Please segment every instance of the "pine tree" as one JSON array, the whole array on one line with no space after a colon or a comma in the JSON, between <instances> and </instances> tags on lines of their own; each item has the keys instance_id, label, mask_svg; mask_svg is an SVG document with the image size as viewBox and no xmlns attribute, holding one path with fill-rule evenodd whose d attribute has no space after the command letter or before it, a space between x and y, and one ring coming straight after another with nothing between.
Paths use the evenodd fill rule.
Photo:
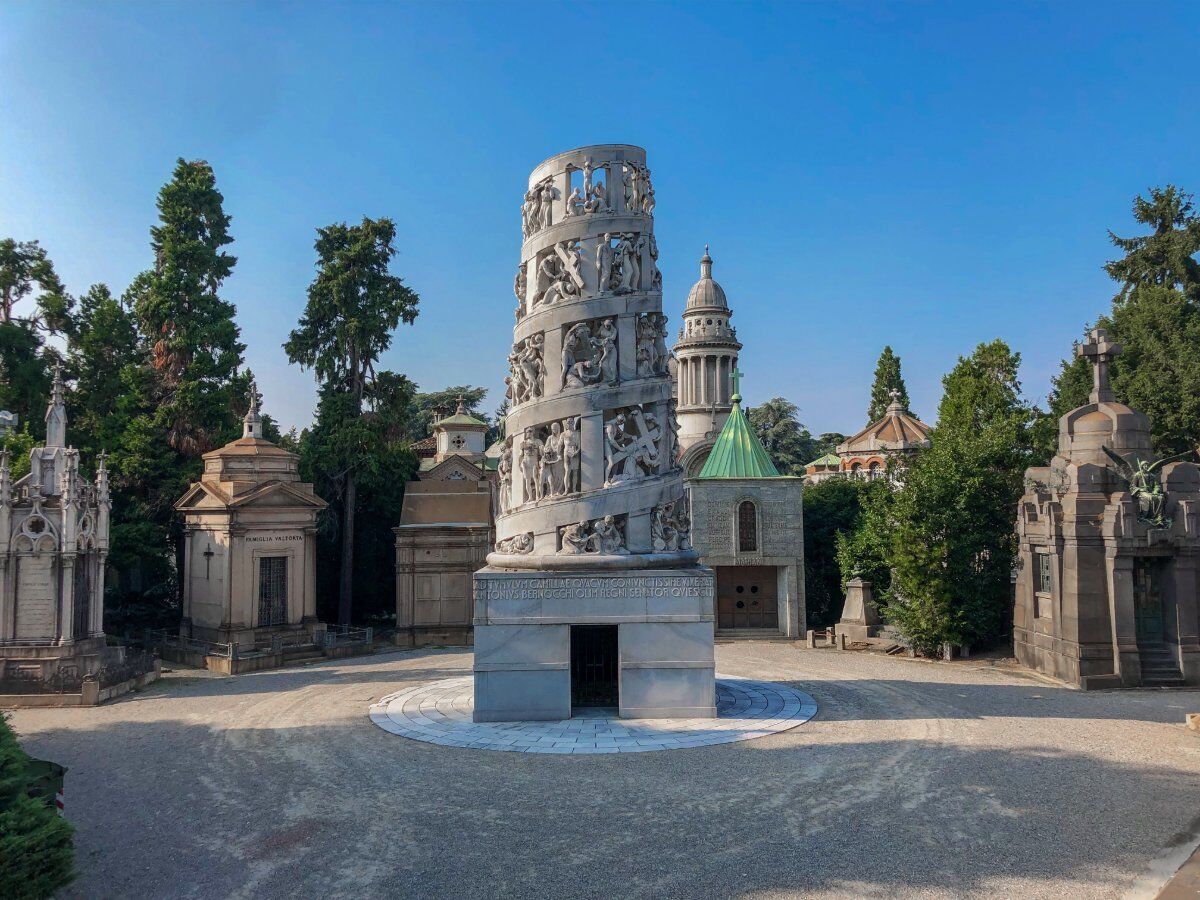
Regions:
<instances>
[{"instance_id":1,"label":"pine tree","mask_svg":"<svg viewBox=\"0 0 1200 900\"><path fill-rule=\"evenodd\" d=\"M163 428L168 444L186 459L194 459L229 440L236 430L232 388L245 346L240 341L234 306L220 297L218 292L238 260L221 249L233 241L228 232L230 217L223 212L223 197L217 189L214 172L208 162L178 160L171 182L161 189L157 203L161 222L151 230L156 266L137 277L128 292L145 339L153 372L152 399L155 422Z\"/></svg>"},{"instance_id":2,"label":"pine tree","mask_svg":"<svg viewBox=\"0 0 1200 900\"><path fill-rule=\"evenodd\" d=\"M401 321L411 324L418 314L419 296L388 269L394 254L395 225L390 219L365 219L358 225L336 224L317 230L317 274L309 289L306 310L284 346L290 361L313 369L322 385L324 440L312 438L328 447L328 451L314 454L326 469L342 510L338 597L338 622L345 625L351 622L354 582L355 518L359 505L357 489L360 476L374 465L371 451L379 447L363 417L364 400L369 397L378 358L391 345L392 333Z\"/></svg>"},{"instance_id":3,"label":"pine tree","mask_svg":"<svg viewBox=\"0 0 1200 900\"><path fill-rule=\"evenodd\" d=\"M71 394L68 421L71 442L89 462L101 451L112 452L117 449L130 418L137 410L131 407L131 398L126 381L132 376L129 370L140 362L137 323L132 311L124 301L113 296L104 284L93 285L80 300L68 349L69 370L74 379L74 388Z\"/></svg>"},{"instance_id":4,"label":"pine tree","mask_svg":"<svg viewBox=\"0 0 1200 900\"><path fill-rule=\"evenodd\" d=\"M130 576L129 589L135 584L154 612L165 617L178 598L182 568L182 527L172 505L202 471L202 454L237 437L246 394L246 379L237 372L243 350L233 306L218 293L237 260L222 249L230 244L229 223L212 169L207 162L180 160L158 197L159 224L150 229L155 266L136 277L121 303L132 311L138 330L137 364L125 367L121 379L127 420L113 454L114 506L110 559L118 570ZM122 332L115 309L99 300L96 307L112 317L111 325Z\"/></svg>"},{"instance_id":5,"label":"pine tree","mask_svg":"<svg viewBox=\"0 0 1200 900\"><path fill-rule=\"evenodd\" d=\"M905 473L904 487L896 494L890 515L893 523L889 563L893 576L890 599L883 612L920 651L933 652L943 643L974 645L990 643L1003 632L1010 601L1010 575L1016 547L1012 524L1013 510L1023 488L1023 472L1032 460L1031 409L1021 400L1018 376L1020 357L1001 340L979 345L970 357L963 358L943 380L944 391L937 424L930 435L931 447L916 457Z\"/></svg>"},{"instance_id":6,"label":"pine tree","mask_svg":"<svg viewBox=\"0 0 1200 900\"><path fill-rule=\"evenodd\" d=\"M890 392L897 391L899 400L905 409L909 408L909 398L906 386L901 373L901 359L893 351L890 346L885 346L878 360L874 375L867 417L867 423L874 423L883 417L888 406L893 400Z\"/></svg>"},{"instance_id":7,"label":"pine tree","mask_svg":"<svg viewBox=\"0 0 1200 900\"><path fill-rule=\"evenodd\" d=\"M54 806L41 798L28 796L29 776L27 769L29 758L20 747L6 717L0 713L0 896L17 900L43 900L73 881L73 828L68 820L58 815Z\"/></svg>"}]
</instances>

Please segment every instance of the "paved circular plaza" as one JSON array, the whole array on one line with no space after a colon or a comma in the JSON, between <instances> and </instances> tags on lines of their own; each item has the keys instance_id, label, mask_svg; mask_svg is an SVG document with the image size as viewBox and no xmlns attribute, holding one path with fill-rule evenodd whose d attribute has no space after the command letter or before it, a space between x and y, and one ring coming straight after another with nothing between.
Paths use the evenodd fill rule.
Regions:
<instances>
[{"instance_id":1,"label":"paved circular plaza","mask_svg":"<svg viewBox=\"0 0 1200 900\"><path fill-rule=\"evenodd\" d=\"M370 707L370 718L380 727L393 734L433 744L498 751L573 755L627 753L696 747L744 741L791 729L808 721L817 712L816 702L807 694L779 684L726 676L717 676L717 719L623 719L600 711L560 721L473 723L473 677L448 678L391 694Z\"/></svg>"}]
</instances>

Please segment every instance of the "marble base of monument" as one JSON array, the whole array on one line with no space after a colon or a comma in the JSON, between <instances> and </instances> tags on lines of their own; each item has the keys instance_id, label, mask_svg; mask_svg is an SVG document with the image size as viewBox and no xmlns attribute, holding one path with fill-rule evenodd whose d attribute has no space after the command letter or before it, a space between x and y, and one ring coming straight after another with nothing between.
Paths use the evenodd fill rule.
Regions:
<instances>
[{"instance_id":1,"label":"marble base of monument","mask_svg":"<svg viewBox=\"0 0 1200 900\"><path fill-rule=\"evenodd\" d=\"M486 568L475 573L474 722L566 719L572 716L571 627L577 625L617 625L617 689L619 715L625 718L699 718L716 716L713 640L713 576L711 570L698 566L681 569L640 570L635 574L586 571L517 571Z\"/></svg>"}]
</instances>

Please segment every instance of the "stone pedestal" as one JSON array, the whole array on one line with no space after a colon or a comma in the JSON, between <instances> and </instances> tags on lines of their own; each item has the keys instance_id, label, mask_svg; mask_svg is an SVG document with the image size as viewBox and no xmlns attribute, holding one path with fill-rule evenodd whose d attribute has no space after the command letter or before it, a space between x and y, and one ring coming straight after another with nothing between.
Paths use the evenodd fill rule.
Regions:
<instances>
[{"instance_id":1,"label":"stone pedestal","mask_svg":"<svg viewBox=\"0 0 1200 900\"><path fill-rule=\"evenodd\" d=\"M835 634L846 636L849 641L865 641L876 635L881 622L873 597L871 583L860 578L853 578L846 583L846 598L841 618L835 627Z\"/></svg>"},{"instance_id":2,"label":"stone pedestal","mask_svg":"<svg viewBox=\"0 0 1200 900\"><path fill-rule=\"evenodd\" d=\"M582 571L524 572L486 568L475 574L475 721L568 719L571 715L571 626L612 624L618 626L618 681L619 715L630 718L715 717L713 578L710 569L696 567L683 570L645 570L634 573Z\"/></svg>"}]
</instances>

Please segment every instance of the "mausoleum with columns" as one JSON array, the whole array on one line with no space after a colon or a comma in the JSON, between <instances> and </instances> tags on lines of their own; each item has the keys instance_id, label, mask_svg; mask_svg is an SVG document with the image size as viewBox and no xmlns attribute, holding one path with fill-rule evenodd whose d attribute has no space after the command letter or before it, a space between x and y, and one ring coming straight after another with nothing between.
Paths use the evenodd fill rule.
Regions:
<instances>
[{"instance_id":1,"label":"mausoleum with columns","mask_svg":"<svg viewBox=\"0 0 1200 900\"><path fill-rule=\"evenodd\" d=\"M312 484L299 482L299 457L263 438L258 396L252 384L249 410L245 417L242 437L204 455L204 473L174 506L185 519L184 598L180 631L183 636L253 648L277 634L310 631L316 623L316 516L327 504L314 494Z\"/></svg>"}]
</instances>

